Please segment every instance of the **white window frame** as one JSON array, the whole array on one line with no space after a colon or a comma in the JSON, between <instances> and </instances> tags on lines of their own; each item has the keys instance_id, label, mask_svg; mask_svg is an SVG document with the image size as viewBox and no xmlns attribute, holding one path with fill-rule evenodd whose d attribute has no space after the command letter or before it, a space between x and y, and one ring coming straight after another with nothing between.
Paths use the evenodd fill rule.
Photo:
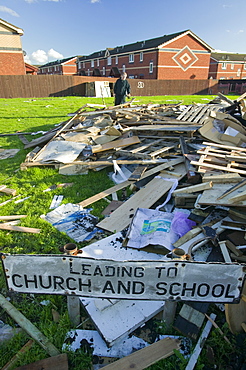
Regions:
<instances>
[{"instance_id":1,"label":"white window frame","mask_svg":"<svg viewBox=\"0 0 246 370\"><path fill-rule=\"evenodd\" d=\"M90 69L87 69L87 75L90 76Z\"/></svg>"},{"instance_id":2,"label":"white window frame","mask_svg":"<svg viewBox=\"0 0 246 370\"><path fill-rule=\"evenodd\" d=\"M129 63L134 63L134 53L130 53L132 54L129 54Z\"/></svg>"},{"instance_id":3,"label":"white window frame","mask_svg":"<svg viewBox=\"0 0 246 370\"><path fill-rule=\"evenodd\" d=\"M112 59L110 55L107 59L107 65L111 65L112 63Z\"/></svg>"},{"instance_id":4,"label":"white window frame","mask_svg":"<svg viewBox=\"0 0 246 370\"><path fill-rule=\"evenodd\" d=\"M139 59L140 62L143 62L143 52L140 52Z\"/></svg>"},{"instance_id":5,"label":"white window frame","mask_svg":"<svg viewBox=\"0 0 246 370\"><path fill-rule=\"evenodd\" d=\"M83 62L83 69L85 69L85 62Z\"/></svg>"},{"instance_id":6,"label":"white window frame","mask_svg":"<svg viewBox=\"0 0 246 370\"><path fill-rule=\"evenodd\" d=\"M100 63L99 59L97 59L97 67L99 67Z\"/></svg>"},{"instance_id":7,"label":"white window frame","mask_svg":"<svg viewBox=\"0 0 246 370\"><path fill-rule=\"evenodd\" d=\"M80 60L78 64L78 69L81 69L81 64L82 64Z\"/></svg>"},{"instance_id":8,"label":"white window frame","mask_svg":"<svg viewBox=\"0 0 246 370\"><path fill-rule=\"evenodd\" d=\"M94 60L91 60L91 68L94 68Z\"/></svg>"},{"instance_id":9,"label":"white window frame","mask_svg":"<svg viewBox=\"0 0 246 370\"><path fill-rule=\"evenodd\" d=\"M153 66L153 62L152 60L149 64L149 73L152 74L153 73L154 65Z\"/></svg>"},{"instance_id":10,"label":"white window frame","mask_svg":"<svg viewBox=\"0 0 246 370\"><path fill-rule=\"evenodd\" d=\"M227 65L226 62L223 62L221 68L224 70L226 70Z\"/></svg>"},{"instance_id":11,"label":"white window frame","mask_svg":"<svg viewBox=\"0 0 246 370\"><path fill-rule=\"evenodd\" d=\"M118 56L116 54L115 59L115 64L118 65Z\"/></svg>"},{"instance_id":12,"label":"white window frame","mask_svg":"<svg viewBox=\"0 0 246 370\"><path fill-rule=\"evenodd\" d=\"M244 65L244 70L246 70L246 62Z\"/></svg>"},{"instance_id":13,"label":"white window frame","mask_svg":"<svg viewBox=\"0 0 246 370\"><path fill-rule=\"evenodd\" d=\"M105 66L103 66L103 75L104 77L106 73Z\"/></svg>"},{"instance_id":14,"label":"white window frame","mask_svg":"<svg viewBox=\"0 0 246 370\"><path fill-rule=\"evenodd\" d=\"M122 66L122 72L125 73L126 71L126 67L124 63Z\"/></svg>"},{"instance_id":15,"label":"white window frame","mask_svg":"<svg viewBox=\"0 0 246 370\"><path fill-rule=\"evenodd\" d=\"M237 77L240 77L241 71L240 67L239 69L238 67L237 73Z\"/></svg>"},{"instance_id":16,"label":"white window frame","mask_svg":"<svg viewBox=\"0 0 246 370\"><path fill-rule=\"evenodd\" d=\"M234 70L234 63L231 63L231 70Z\"/></svg>"}]
</instances>

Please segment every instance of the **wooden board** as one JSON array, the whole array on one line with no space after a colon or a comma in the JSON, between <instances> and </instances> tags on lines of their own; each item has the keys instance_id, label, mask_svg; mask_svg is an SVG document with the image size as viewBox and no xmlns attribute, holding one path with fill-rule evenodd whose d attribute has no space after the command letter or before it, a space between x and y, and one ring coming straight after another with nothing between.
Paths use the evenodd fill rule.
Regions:
<instances>
[{"instance_id":1,"label":"wooden board","mask_svg":"<svg viewBox=\"0 0 246 370\"><path fill-rule=\"evenodd\" d=\"M2 223L0 223L0 229L3 230L15 231L24 232L36 233L40 233L41 230L40 229L25 227L17 226L13 226L8 224Z\"/></svg>"},{"instance_id":2,"label":"wooden board","mask_svg":"<svg viewBox=\"0 0 246 370\"><path fill-rule=\"evenodd\" d=\"M225 304L225 312L226 318L230 331L234 334L236 334L240 332L243 332L242 323L246 322L246 302L242 298L238 304ZM246 296L246 283L244 283L244 286L242 292L243 295Z\"/></svg>"},{"instance_id":3,"label":"wooden board","mask_svg":"<svg viewBox=\"0 0 246 370\"><path fill-rule=\"evenodd\" d=\"M97 227L113 232L113 233L121 231L129 225L138 207L139 208L149 208L155 203L164 195L169 191L174 182L155 177L144 187L143 187L132 196L121 206L114 211L111 215L103 220L97 224ZM186 173L184 165L182 165L183 173ZM170 176L165 175L165 178L172 178L171 174Z\"/></svg>"},{"instance_id":4,"label":"wooden board","mask_svg":"<svg viewBox=\"0 0 246 370\"><path fill-rule=\"evenodd\" d=\"M68 363L67 354L64 353L57 356L50 357L33 363L15 368L15 370L64 370L68 370Z\"/></svg>"},{"instance_id":5,"label":"wooden board","mask_svg":"<svg viewBox=\"0 0 246 370\"><path fill-rule=\"evenodd\" d=\"M127 187L132 184L132 182L127 180L108 189L104 190L104 191L97 194L78 203L79 204L83 207L86 207L91 204L110 195L115 192L124 188ZM183 162L183 158L178 158L174 160L173 160L155 167L153 169L146 171L142 177L142 179L155 174L167 168L174 166Z\"/></svg>"},{"instance_id":6,"label":"wooden board","mask_svg":"<svg viewBox=\"0 0 246 370\"><path fill-rule=\"evenodd\" d=\"M177 339L173 339L168 337L150 345L140 350L135 352L128 356L122 358L111 364L103 368L106 370L117 370L121 369L128 370L128 369L141 370L145 369L160 360L168 357L172 355L174 349L179 350L179 343L180 343Z\"/></svg>"},{"instance_id":7,"label":"wooden board","mask_svg":"<svg viewBox=\"0 0 246 370\"><path fill-rule=\"evenodd\" d=\"M222 194L233 186L235 185L235 183L219 184L220 183L212 185L214 186L209 190L205 190L201 196L199 200L199 204L202 205L213 205L234 206L238 206L238 203L234 203L229 200L234 196L239 195L241 192L246 190L246 185L234 191L221 199L218 199ZM239 206L245 207L246 205L246 201L241 201Z\"/></svg>"},{"instance_id":8,"label":"wooden board","mask_svg":"<svg viewBox=\"0 0 246 370\"><path fill-rule=\"evenodd\" d=\"M105 144L92 146L92 152L95 153L117 148L122 147L128 146L133 144L140 143L140 141L138 137L136 136L130 136L132 137L115 140Z\"/></svg>"}]
</instances>

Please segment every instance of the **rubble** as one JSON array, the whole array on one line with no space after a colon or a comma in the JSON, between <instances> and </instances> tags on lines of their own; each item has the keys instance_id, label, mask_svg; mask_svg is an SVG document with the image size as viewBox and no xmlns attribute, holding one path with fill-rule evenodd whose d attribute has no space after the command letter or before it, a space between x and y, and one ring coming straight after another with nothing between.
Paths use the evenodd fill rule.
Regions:
<instances>
[{"instance_id":1,"label":"rubble","mask_svg":"<svg viewBox=\"0 0 246 370\"><path fill-rule=\"evenodd\" d=\"M91 171L99 171L106 167L112 168L111 178L115 182L114 186L76 204L52 204L53 211L41 217L59 230L65 232L76 242L91 241L81 250L80 257L116 261L172 261L194 263L194 278L198 278L195 263L214 264L243 265L246 261L245 223L246 189L246 128L244 94L234 102L220 94L210 103L185 106L181 104L157 104L137 105L132 101L123 105L110 108L88 104L75 112L69 120L62 123L39 138L25 144L25 148L34 148L21 165L22 170L35 166L53 166L62 174L70 175L79 174L83 175ZM100 343L100 349L93 344L96 355L120 358L130 355L134 351L133 340L135 331L162 312L164 322L170 323L176 314L174 326L180 333L198 343L188 365L189 369L193 368L216 317L206 313L210 304L220 303L223 287L214 287L213 293L204 283L199 292L201 299L194 303L185 298L180 311L176 312L176 298L180 294L174 291L171 302L163 300L143 300L97 297L79 297L78 300L97 331L89 332L81 331L69 333L65 341L73 351L81 347L80 335L88 341L93 335ZM236 289L241 295L222 304L231 332L245 331L245 286L243 278ZM131 187L131 195L124 202L115 197L104 212L105 217L100 221L86 207L127 187ZM215 300L204 300L206 288ZM205 318L209 319L202 334L198 339ZM119 351L116 345L131 347L125 351ZM139 340L137 349L149 346ZM239 310L234 309L236 302L241 306ZM72 186L71 182L59 186ZM45 191L56 189L55 185Z\"/></svg>"}]
</instances>

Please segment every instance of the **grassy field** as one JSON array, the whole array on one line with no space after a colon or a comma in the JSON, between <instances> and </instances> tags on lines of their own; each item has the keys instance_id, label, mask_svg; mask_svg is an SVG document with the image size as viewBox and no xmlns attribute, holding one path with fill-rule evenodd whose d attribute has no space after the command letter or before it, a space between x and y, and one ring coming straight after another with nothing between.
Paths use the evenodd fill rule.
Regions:
<instances>
[{"instance_id":1,"label":"grassy field","mask_svg":"<svg viewBox=\"0 0 246 370\"><path fill-rule=\"evenodd\" d=\"M74 242L66 234L58 231L48 223L39 217L48 213L53 196L61 194L64 196L63 203L77 203L89 197L114 185L108 175L109 169L105 169L99 172L90 171L87 175L80 175L68 176L60 175L55 168L39 167L30 168L26 171L21 171L20 167L30 149L26 150L17 135L0 136L0 149L21 149L13 158L1 160L0 184L16 190L21 199L28 197L25 201L18 203L10 202L0 208L0 215L26 215L19 225L41 229L40 234L36 234L0 231L0 252L14 254L60 254L60 248L69 242ZM102 99L77 97L62 97L57 98L22 99L0 99L0 134L13 134L17 132L30 133L49 130L56 125L69 119L68 114L74 112L87 103L96 104L103 104ZM16 307L60 350L64 341L65 335L73 327L69 320L67 310L66 297L53 295L11 294L7 291L4 275L1 266L0 277L0 292L6 297L10 297L12 304ZM213 329L198 361L196 369L242 369L241 365L245 359L243 352L246 346L245 337L232 335L229 331L223 316L219 323L220 327L230 339L233 347L228 344L219 333L217 329ZM170 96L136 97L137 104L157 103L176 104L209 103L215 96ZM11 340L0 345L0 369L4 366L22 347L30 338L25 332L20 332ZM82 370L92 369L92 354L78 351L74 353L68 352L69 362L69 369ZM20 355L19 359L13 368L23 365L48 357L47 353L35 342L26 353ZM181 355L177 354L168 359L151 366L151 370L164 369L185 369L187 362ZM92 214L102 220L102 211L109 204L104 199L92 204ZM74 182L72 187L56 189L56 192L42 192L52 185L66 182ZM0 320L16 328L15 322L0 307ZM6 194L0 193L0 204L10 198ZM106 98L105 103L109 106L113 106L113 98ZM59 313L59 321L54 321L52 312ZM31 140L39 136L26 134L27 139ZM214 352L212 357L206 356L209 350ZM78 247L82 248L87 243L79 243ZM165 334L165 330L161 329L161 333ZM174 329L168 333L174 334Z\"/></svg>"}]
</instances>

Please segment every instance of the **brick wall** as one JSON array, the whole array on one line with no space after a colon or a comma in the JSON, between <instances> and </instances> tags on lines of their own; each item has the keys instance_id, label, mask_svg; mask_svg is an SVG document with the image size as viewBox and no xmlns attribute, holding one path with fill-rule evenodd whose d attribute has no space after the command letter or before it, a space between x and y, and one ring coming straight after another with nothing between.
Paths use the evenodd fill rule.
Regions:
<instances>
[{"instance_id":1,"label":"brick wall","mask_svg":"<svg viewBox=\"0 0 246 370\"><path fill-rule=\"evenodd\" d=\"M207 48L194 38L190 35L185 35L183 37L173 41L166 45L161 49L159 53L158 74L158 79L195 79L200 80L207 79L208 75L210 58L210 53Z\"/></svg>"},{"instance_id":2,"label":"brick wall","mask_svg":"<svg viewBox=\"0 0 246 370\"><path fill-rule=\"evenodd\" d=\"M0 55L0 75L24 75L26 74L24 61L23 54L21 53L7 53L1 52Z\"/></svg>"}]
</instances>

